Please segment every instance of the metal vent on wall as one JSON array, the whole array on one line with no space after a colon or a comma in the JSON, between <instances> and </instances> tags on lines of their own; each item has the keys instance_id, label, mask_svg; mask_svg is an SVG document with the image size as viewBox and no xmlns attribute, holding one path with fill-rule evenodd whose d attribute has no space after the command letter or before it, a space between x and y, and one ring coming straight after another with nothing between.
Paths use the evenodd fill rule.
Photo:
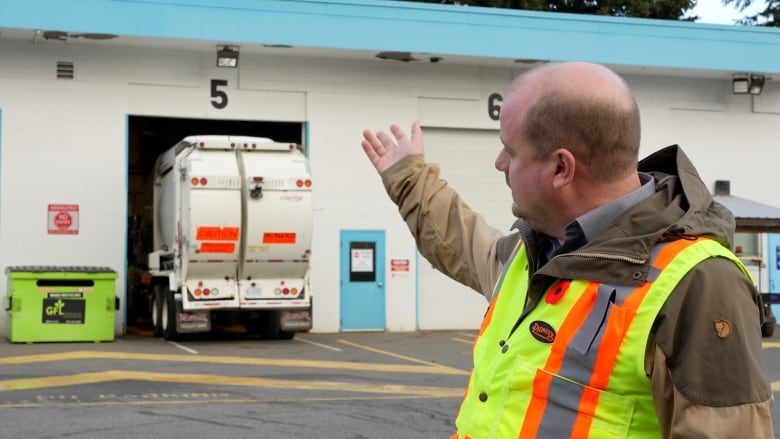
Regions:
<instances>
[{"instance_id":1,"label":"metal vent on wall","mask_svg":"<svg viewBox=\"0 0 780 439\"><path fill-rule=\"evenodd\" d=\"M74 62L57 61L57 79L74 79Z\"/></svg>"}]
</instances>

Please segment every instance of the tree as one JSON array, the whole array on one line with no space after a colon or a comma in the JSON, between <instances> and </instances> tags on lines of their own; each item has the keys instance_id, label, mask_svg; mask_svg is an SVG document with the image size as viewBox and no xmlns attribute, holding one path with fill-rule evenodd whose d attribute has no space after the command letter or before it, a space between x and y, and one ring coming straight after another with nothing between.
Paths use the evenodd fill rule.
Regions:
<instances>
[{"instance_id":1,"label":"tree","mask_svg":"<svg viewBox=\"0 0 780 439\"><path fill-rule=\"evenodd\" d=\"M611 16L695 21L700 17L687 15L696 5L697 0L416 0L421 2L434 3L447 3L452 4L527 10ZM751 0L722 0L729 1L747 2L749 4Z\"/></svg>"},{"instance_id":2,"label":"tree","mask_svg":"<svg viewBox=\"0 0 780 439\"><path fill-rule=\"evenodd\" d=\"M738 20L737 24L767 26L776 27L780 27L780 0L765 0L765 8L753 15L747 15L743 18ZM722 0L724 5L729 5L733 4L739 11L743 12L753 4L753 0Z\"/></svg>"}]
</instances>

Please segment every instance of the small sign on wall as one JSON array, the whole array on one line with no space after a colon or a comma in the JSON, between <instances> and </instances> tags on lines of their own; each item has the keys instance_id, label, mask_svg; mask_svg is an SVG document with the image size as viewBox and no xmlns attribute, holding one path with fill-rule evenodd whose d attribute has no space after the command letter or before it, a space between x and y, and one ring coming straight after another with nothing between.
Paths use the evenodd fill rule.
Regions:
<instances>
[{"instance_id":1,"label":"small sign on wall","mask_svg":"<svg viewBox=\"0 0 780 439\"><path fill-rule=\"evenodd\" d=\"M48 234L78 234L79 230L79 205L73 204L48 204Z\"/></svg>"},{"instance_id":2,"label":"small sign on wall","mask_svg":"<svg viewBox=\"0 0 780 439\"><path fill-rule=\"evenodd\" d=\"M408 272L409 270L409 260L407 259L392 259L391 262L391 271L394 272Z\"/></svg>"},{"instance_id":3,"label":"small sign on wall","mask_svg":"<svg viewBox=\"0 0 780 439\"><path fill-rule=\"evenodd\" d=\"M409 274L410 268L410 264L408 259L391 259L391 277L405 277Z\"/></svg>"}]
</instances>

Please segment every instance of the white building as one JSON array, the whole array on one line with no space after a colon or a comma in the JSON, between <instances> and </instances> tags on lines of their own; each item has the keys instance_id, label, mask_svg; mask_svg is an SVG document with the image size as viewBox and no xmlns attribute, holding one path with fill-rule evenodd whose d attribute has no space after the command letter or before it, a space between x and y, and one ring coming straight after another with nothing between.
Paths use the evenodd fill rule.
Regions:
<instances>
[{"instance_id":1,"label":"white building","mask_svg":"<svg viewBox=\"0 0 780 439\"><path fill-rule=\"evenodd\" d=\"M128 217L144 213L146 176L157 154L186 135L218 133L250 134L303 144L312 161L315 199L312 286L315 299L314 330L320 332L360 329L412 330L477 327L487 305L482 297L436 273L417 253L414 243L360 147L363 128L385 129L393 122L407 127L418 118L425 129L427 158L442 164L444 177L493 225L507 229L512 223L508 190L492 163L499 149L497 113L501 94L515 75L542 60L582 60L607 64L625 77L635 92L643 118L642 157L673 142L683 145L711 189L716 180L730 180L732 193L771 205L780 205L780 192L775 187L775 171L780 161L780 84L772 79L780 70L780 30L652 20L545 13L378 0L192 0L187 2L92 0L6 0L0 12L0 269L22 265L107 266L117 271L116 295L126 304L126 268L129 260ZM348 280L349 257L347 241L375 242L377 281L368 291L355 291ZM51 205L77 209L77 224L68 224L70 234L54 233L49 216ZM760 95L732 93L734 74L762 75L765 81ZM216 67L217 48L223 45L236 46L240 54L237 68ZM126 331L123 311L116 322L117 335ZM0 312L0 334L9 318Z\"/></svg>"}]
</instances>

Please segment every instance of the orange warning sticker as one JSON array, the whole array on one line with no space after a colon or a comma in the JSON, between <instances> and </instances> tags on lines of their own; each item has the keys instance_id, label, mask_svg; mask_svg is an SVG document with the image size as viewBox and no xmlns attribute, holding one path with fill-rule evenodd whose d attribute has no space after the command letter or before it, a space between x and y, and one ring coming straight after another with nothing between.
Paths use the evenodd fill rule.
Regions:
<instances>
[{"instance_id":1,"label":"orange warning sticker","mask_svg":"<svg viewBox=\"0 0 780 439\"><path fill-rule=\"evenodd\" d=\"M200 249L200 253L233 253L235 250L235 243L221 243L207 242L201 244Z\"/></svg>"},{"instance_id":2,"label":"orange warning sticker","mask_svg":"<svg viewBox=\"0 0 780 439\"><path fill-rule=\"evenodd\" d=\"M296 232L267 232L263 234L262 244L296 244Z\"/></svg>"},{"instance_id":3,"label":"orange warning sticker","mask_svg":"<svg viewBox=\"0 0 780 439\"><path fill-rule=\"evenodd\" d=\"M239 227L229 227L207 226L197 227L196 234L196 240L206 240L229 241L237 241L239 238Z\"/></svg>"}]
</instances>

